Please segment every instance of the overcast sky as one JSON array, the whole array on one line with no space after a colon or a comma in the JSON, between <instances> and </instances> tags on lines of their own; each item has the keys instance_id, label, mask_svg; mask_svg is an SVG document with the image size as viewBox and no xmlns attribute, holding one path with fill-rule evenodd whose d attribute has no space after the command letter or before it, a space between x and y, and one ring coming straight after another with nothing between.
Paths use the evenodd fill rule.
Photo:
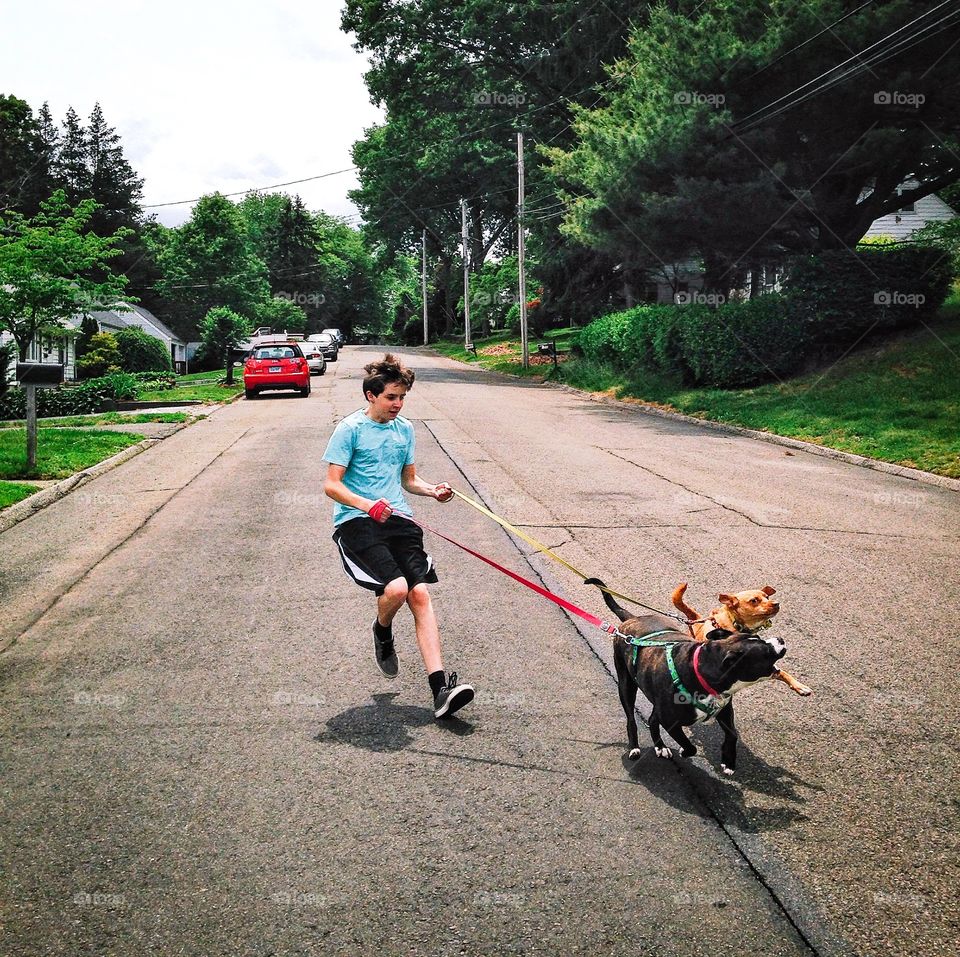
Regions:
<instances>
[{"instance_id":1,"label":"overcast sky","mask_svg":"<svg viewBox=\"0 0 960 957\"><path fill-rule=\"evenodd\" d=\"M362 77L367 63L339 28L341 0L230 0L0 0L0 91L25 99L35 111L47 100L58 124L70 105L86 120L98 99L108 121L120 134L127 158L144 181L144 205L189 199L217 190L231 192L304 178L351 167L350 146L382 115L369 101ZM356 213L346 194L357 182L353 172L285 188L300 194L309 207L340 215ZM153 210L166 225L177 225L189 217L190 204Z\"/></svg>"}]
</instances>

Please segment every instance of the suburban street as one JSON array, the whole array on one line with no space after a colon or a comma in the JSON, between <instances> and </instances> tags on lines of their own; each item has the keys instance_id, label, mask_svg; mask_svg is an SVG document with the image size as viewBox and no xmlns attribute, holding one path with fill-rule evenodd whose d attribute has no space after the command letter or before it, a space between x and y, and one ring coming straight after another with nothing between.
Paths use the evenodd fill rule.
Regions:
<instances>
[{"instance_id":1,"label":"suburban street","mask_svg":"<svg viewBox=\"0 0 960 957\"><path fill-rule=\"evenodd\" d=\"M658 760L641 724L641 759L629 761L608 638L437 537L426 539L441 580L432 589L448 668L476 686L477 698L452 721L436 722L406 609L395 624L401 673L391 684L374 667L370 635L374 602L344 576L330 538L332 505L322 493L323 451L335 423L361 405L362 367L384 348L347 346L305 400L290 393L234 402L0 534L0 856L4 873L0 955L594 955L960 955L960 760L954 699L960 529L957 493L799 451L658 416L563 389L474 370L424 350L400 349L418 376L403 412L417 427L417 472L430 482L448 481L616 589L665 609L676 583L689 581L688 602L706 612L721 592L772 584L783 607L771 631L788 645L783 665L815 691L804 699L774 681L737 696L740 760L735 778L719 776L719 735L714 725L692 733L701 753L691 760ZM605 618L600 593L463 503L412 499L418 518Z\"/></svg>"}]
</instances>

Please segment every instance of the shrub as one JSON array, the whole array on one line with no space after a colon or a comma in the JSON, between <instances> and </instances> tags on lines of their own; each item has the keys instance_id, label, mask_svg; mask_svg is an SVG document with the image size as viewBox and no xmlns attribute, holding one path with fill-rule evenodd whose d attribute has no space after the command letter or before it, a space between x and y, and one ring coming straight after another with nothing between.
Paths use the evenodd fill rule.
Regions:
<instances>
[{"instance_id":1,"label":"shrub","mask_svg":"<svg viewBox=\"0 0 960 957\"><path fill-rule=\"evenodd\" d=\"M89 348L85 355L75 361L78 377L82 379L90 379L102 376L110 371L121 371L121 357L116 337L109 333L99 333L91 336Z\"/></svg>"},{"instance_id":2,"label":"shrub","mask_svg":"<svg viewBox=\"0 0 960 957\"><path fill-rule=\"evenodd\" d=\"M923 323L938 311L949 291L952 271L949 256L935 247L912 245L893 248L862 247L855 252L844 250L825 252L792 263L785 287L790 299L790 310L796 321L804 325L810 338L817 343L846 344L856 341L868 333Z\"/></svg>"},{"instance_id":3,"label":"shrub","mask_svg":"<svg viewBox=\"0 0 960 957\"><path fill-rule=\"evenodd\" d=\"M103 377L89 380L78 386L37 390L37 417L54 417L95 413L111 410L118 401L136 397L136 380L128 374L116 373ZM22 388L13 388L0 396L0 420L25 419L25 394Z\"/></svg>"},{"instance_id":4,"label":"shrub","mask_svg":"<svg viewBox=\"0 0 960 957\"><path fill-rule=\"evenodd\" d=\"M715 308L699 304L677 307L676 335L688 379L696 384L723 388L751 386L761 382L790 375L797 371L803 361L807 336L806 331L790 312L786 298L773 293L755 299L729 302Z\"/></svg>"},{"instance_id":5,"label":"shrub","mask_svg":"<svg viewBox=\"0 0 960 957\"><path fill-rule=\"evenodd\" d=\"M135 327L129 327L118 332L115 337L120 352L122 369L128 373L147 372L171 372L172 368L170 353L162 341L140 329Z\"/></svg>"}]
</instances>

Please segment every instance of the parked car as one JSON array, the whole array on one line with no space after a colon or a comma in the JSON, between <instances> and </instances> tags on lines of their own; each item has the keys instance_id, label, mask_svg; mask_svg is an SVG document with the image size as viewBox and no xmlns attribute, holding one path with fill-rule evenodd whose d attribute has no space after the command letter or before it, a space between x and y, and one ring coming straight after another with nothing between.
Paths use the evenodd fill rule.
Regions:
<instances>
[{"instance_id":1,"label":"parked car","mask_svg":"<svg viewBox=\"0 0 960 957\"><path fill-rule=\"evenodd\" d=\"M314 343L305 341L299 344L308 364L311 374L323 375L326 370L326 360L320 347L320 343Z\"/></svg>"},{"instance_id":2,"label":"parked car","mask_svg":"<svg viewBox=\"0 0 960 957\"><path fill-rule=\"evenodd\" d=\"M338 347L342 347L345 339L344 334L340 328L327 328L320 331L323 334L328 334L333 336L337 340Z\"/></svg>"},{"instance_id":3,"label":"parked car","mask_svg":"<svg viewBox=\"0 0 960 957\"><path fill-rule=\"evenodd\" d=\"M319 345L324 356L327 361L338 361L339 343L334 337L327 333L318 333L308 337L307 343Z\"/></svg>"},{"instance_id":4,"label":"parked car","mask_svg":"<svg viewBox=\"0 0 960 957\"><path fill-rule=\"evenodd\" d=\"M304 397L308 396L311 390L309 365L298 342L264 344L254 347L245 362L243 372L245 395L247 399L255 398L262 390L272 390L295 389Z\"/></svg>"}]
</instances>

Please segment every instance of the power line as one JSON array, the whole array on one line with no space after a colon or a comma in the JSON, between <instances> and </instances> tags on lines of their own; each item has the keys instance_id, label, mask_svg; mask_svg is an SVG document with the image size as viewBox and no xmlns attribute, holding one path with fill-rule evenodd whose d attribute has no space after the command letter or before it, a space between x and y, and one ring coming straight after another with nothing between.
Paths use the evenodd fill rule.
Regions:
<instances>
[{"instance_id":1,"label":"power line","mask_svg":"<svg viewBox=\"0 0 960 957\"><path fill-rule=\"evenodd\" d=\"M882 38L849 58L769 103L733 124L733 128L741 132L776 116L870 68L930 37L922 37L930 30L957 16L960 11L953 11L942 18L917 30L893 44L887 42L956 0L944 0L940 4ZM853 60L859 63L818 86L813 85L852 64ZM877 47L882 47L865 59L860 58ZM784 104L766 116L761 115L780 104ZM803 95L791 100L797 93L807 90Z\"/></svg>"}]
</instances>

